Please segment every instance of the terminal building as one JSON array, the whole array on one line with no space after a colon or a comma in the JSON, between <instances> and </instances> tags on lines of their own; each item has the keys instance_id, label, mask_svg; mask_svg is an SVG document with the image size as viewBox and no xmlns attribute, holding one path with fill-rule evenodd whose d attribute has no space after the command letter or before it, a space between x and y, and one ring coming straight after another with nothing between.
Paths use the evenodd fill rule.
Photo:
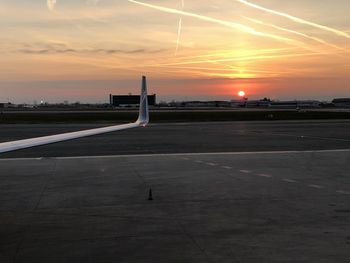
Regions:
<instances>
[{"instance_id":1,"label":"terminal building","mask_svg":"<svg viewBox=\"0 0 350 263\"><path fill-rule=\"evenodd\" d=\"M13 106L13 104L9 102L5 103L0 103L0 108L9 108Z\"/></svg>"},{"instance_id":2,"label":"terminal building","mask_svg":"<svg viewBox=\"0 0 350 263\"><path fill-rule=\"evenodd\" d=\"M110 94L110 105L114 106L115 107L135 106L139 105L140 99L140 95L114 95ZM156 94L152 94L154 95L148 95L148 105L153 106L157 105L156 104Z\"/></svg>"},{"instance_id":3,"label":"terminal building","mask_svg":"<svg viewBox=\"0 0 350 263\"><path fill-rule=\"evenodd\" d=\"M321 107L321 103L318 101L312 100L308 100L300 101L294 100L296 101L275 101L271 102L269 107L271 108L282 109L295 109L304 108L302 109L311 108L319 108Z\"/></svg>"},{"instance_id":4,"label":"terminal building","mask_svg":"<svg viewBox=\"0 0 350 263\"><path fill-rule=\"evenodd\" d=\"M332 102L335 107L344 108L350 108L350 98L337 98L332 101Z\"/></svg>"}]
</instances>

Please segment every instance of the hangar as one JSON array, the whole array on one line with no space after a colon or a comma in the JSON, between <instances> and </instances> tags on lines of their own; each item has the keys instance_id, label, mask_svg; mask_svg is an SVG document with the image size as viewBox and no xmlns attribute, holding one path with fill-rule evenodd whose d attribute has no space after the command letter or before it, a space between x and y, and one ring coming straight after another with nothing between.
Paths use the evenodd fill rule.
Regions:
<instances>
[{"instance_id":1,"label":"hangar","mask_svg":"<svg viewBox=\"0 0 350 263\"><path fill-rule=\"evenodd\" d=\"M130 106L139 105L140 97L139 95L114 95L110 94L110 105L117 107L122 106ZM148 105L152 106L156 105L156 94L152 94L154 95L148 95Z\"/></svg>"}]
</instances>

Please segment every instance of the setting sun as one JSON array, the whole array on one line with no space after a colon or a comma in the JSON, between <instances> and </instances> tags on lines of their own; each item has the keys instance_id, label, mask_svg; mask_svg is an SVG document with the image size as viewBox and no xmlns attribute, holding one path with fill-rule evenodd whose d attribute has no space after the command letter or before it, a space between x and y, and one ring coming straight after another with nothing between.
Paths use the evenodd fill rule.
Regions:
<instances>
[{"instance_id":1,"label":"setting sun","mask_svg":"<svg viewBox=\"0 0 350 263\"><path fill-rule=\"evenodd\" d=\"M239 91L238 94L239 97L243 97L247 94L243 91Z\"/></svg>"}]
</instances>

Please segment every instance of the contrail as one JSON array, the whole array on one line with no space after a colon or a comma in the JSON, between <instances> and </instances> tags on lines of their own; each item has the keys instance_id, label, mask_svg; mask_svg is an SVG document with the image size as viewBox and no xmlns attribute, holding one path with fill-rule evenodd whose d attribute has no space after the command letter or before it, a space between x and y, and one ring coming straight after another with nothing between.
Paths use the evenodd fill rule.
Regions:
<instances>
[{"instance_id":1,"label":"contrail","mask_svg":"<svg viewBox=\"0 0 350 263\"><path fill-rule=\"evenodd\" d=\"M196 14L175 9L159 6L145 3L133 0L126 0L132 3L147 7L168 13L181 15L196 18L201 20L218 24L231 28L250 34L256 36L265 37L280 41L289 42L295 42L294 40L284 37L267 33L256 31L255 29L245 25L241 24L213 18L206 16Z\"/></svg>"},{"instance_id":2,"label":"contrail","mask_svg":"<svg viewBox=\"0 0 350 263\"><path fill-rule=\"evenodd\" d=\"M176 46L175 55L176 57L179 47L181 34L182 26L182 17L180 17L178 27L177 41ZM184 1L186 0L182 0L182 10L184 9L185 3Z\"/></svg>"},{"instance_id":3,"label":"contrail","mask_svg":"<svg viewBox=\"0 0 350 263\"><path fill-rule=\"evenodd\" d=\"M176 57L179 47L181 34L182 22L182 17L181 19L180 17L178 27L177 40L175 54Z\"/></svg>"},{"instance_id":4,"label":"contrail","mask_svg":"<svg viewBox=\"0 0 350 263\"><path fill-rule=\"evenodd\" d=\"M57 1L55 0L47 0L47 5L49 10L52 11L54 10L55 6Z\"/></svg>"},{"instance_id":5,"label":"contrail","mask_svg":"<svg viewBox=\"0 0 350 263\"><path fill-rule=\"evenodd\" d=\"M208 59L215 58L226 57L224 58L236 56L235 55L235 51L234 53L232 50L218 50L217 53L213 53L201 55L191 56L185 56L179 57L183 60L187 60L200 59L210 58ZM294 48L285 48L265 49L260 49L248 50L251 54L248 55L250 56L255 55L274 54L278 54L275 52L287 52L291 53L294 49L295 51L297 49L293 47Z\"/></svg>"},{"instance_id":6,"label":"contrail","mask_svg":"<svg viewBox=\"0 0 350 263\"><path fill-rule=\"evenodd\" d=\"M304 37L309 39L336 49L346 51L350 51L350 50L330 43L324 40L319 38L313 37L304 33L299 32L294 30L292 30L282 27L270 23L266 23L262 21L248 17L244 16L241 16L244 18L248 20L257 24L265 25L279 30Z\"/></svg>"},{"instance_id":7,"label":"contrail","mask_svg":"<svg viewBox=\"0 0 350 263\"><path fill-rule=\"evenodd\" d=\"M260 55L256 56L240 57L227 58L219 59L211 59L196 61L178 62L174 63L170 63L153 65L148 65L151 66L163 66L184 65L198 64L207 63L225 62L234 61L255 61L259 60L276 59L286 58L299 57L314 56L322 54L323 53L317 52L313 52L315 53L301 53L293 54L273 55Z\"/></svg>"},{"instance_id":8,"label":"contrail","mask_svg":"<svg viewBox=\"0 0 350 263\"><path fill-rule=\"evenodd\" d=\"M298 23L307 25L327 31L331 32L339 36L345 37L346 38L350 38L350 34L346 33L346 32L315 23L306 20L284 13L274 10L263 7L247 1L245 0L234 0L241 3L247 6L260 10L286 18L295 22Z\"/></svg>"}]
</instances>

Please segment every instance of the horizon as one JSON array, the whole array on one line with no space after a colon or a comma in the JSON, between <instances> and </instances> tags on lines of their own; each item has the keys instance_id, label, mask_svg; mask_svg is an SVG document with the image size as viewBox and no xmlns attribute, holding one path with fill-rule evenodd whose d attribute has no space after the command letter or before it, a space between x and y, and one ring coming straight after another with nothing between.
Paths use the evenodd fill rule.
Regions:
<instances>
[{"instance_id":1,"label":"horizon","mask_svg":"<svg viewBox=\"0 0 350 263\"><path fill-rule=\"evenodd\" d=\"M283 100L305 99L330 100L340 97L350 97L350 53L350 23L347 12L350 7L350 2L341 0L316 6L312 0L297 0L292 3L282 3L276 0L223 0L212 4L208 0L197 2L181 0L177 1L91 0L68 1L64 0L4 0L0 5L0 28L3 33L0 37L0 82L1 102L28 103L43 100L54 103L66 100L94 103L108 101L108 94L138 94L142 73L148 77L149 94L157 93L157 100L195 100L236 99L238 90L245 90L249 99L260 99L266 97Z\"/></svg>"}]
</instances>

